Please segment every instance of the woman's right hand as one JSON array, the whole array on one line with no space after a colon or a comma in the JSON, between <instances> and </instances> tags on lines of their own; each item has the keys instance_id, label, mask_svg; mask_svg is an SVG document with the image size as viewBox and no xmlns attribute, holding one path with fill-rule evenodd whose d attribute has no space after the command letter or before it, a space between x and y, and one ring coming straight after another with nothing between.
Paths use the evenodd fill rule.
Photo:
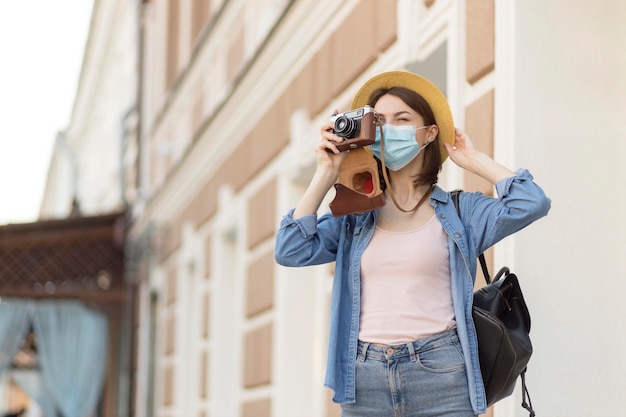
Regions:
<instances>
[{"instance_id":1,"label":"woman's right hand","mask_svg":"<svg viewBox=\"0 0 626 417\"><path fill-rule=\"evenodd\" d=\"M328 191L338 179L339 173L339 167L346 156L347 152L340 152L335 145L345 140L333 133L334 122L326 122L320 129L321 137L315 149L317 160L317 168L311 181L305 192L291 215L295 219L308 215L316 213Z\"/></svg>"},{"instance_id":2,"label":"woman's right hand","mask_svg":"<svg viewBox=\"0 0 626 417\"><path fill-rule=\"evenodd\" d=\"M338 173L341 163L345 157L347 152L341 152L337 149L336 144L343 142L345 139L333 133L334 123L330 121L321 126L320 130L321 136L320 142L316 145L315 150L317 158L318 169L331 170L335 173ZM336 109L334 113L339 113Z\"/></svg>"}]
</instances>

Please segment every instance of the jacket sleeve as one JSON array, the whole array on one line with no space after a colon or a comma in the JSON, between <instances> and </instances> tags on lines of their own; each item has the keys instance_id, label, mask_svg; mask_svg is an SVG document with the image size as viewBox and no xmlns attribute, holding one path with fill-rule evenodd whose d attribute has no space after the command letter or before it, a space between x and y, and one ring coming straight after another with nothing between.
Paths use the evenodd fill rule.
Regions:
<instances>
[{"instance_id":1,"label":"jacket sleeve","mask_svg":"<svg viewBox=\"0 0 626 417\"><path fill-rule=\"evenodd\" d=\"M323 264L335 261L342 227L342 218L334 217L329 213L322 216L310 215L296 219L292 218L293 208L282 219L276 236L274 254L276 262L281 265L293 267Z\"/></svg>"},{"instance_id":2,"label":"jacket sleeve","mask_svg":"<svg viewBox=\"0 0 626 417\"><path fill-rule=\"evenodd\" d=\"M495 185L497 198L485 196L481 193L465 193L465 205L461 201L462 213L471 216L464 222L468 225L479 254L504 238L524 228L540 218L546 216L551 206L551 201L534 181L528 170L519 169L515 176L501 180Z\"/></svg>"}]
</instances>

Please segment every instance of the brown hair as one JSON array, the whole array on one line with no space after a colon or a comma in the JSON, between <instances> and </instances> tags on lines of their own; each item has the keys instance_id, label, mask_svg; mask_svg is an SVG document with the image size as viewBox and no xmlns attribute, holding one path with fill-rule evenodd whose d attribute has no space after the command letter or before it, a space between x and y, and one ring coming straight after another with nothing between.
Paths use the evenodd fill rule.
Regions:
<instances>
[{"instance_id":1,"label":"brown hair","mask_svg":"<svg viewBox=\"0 0 626 417\"><path fill-rule=\"evenodd\" d=\"M380 88L373 91L368 102L370 106L374 107L378 100L384 95L389 94L399 98L415 111L424 119L425 125L431 125L436 124L436 122L432 109L426 100L419 94L409 89L401 87L392 87L390 88ZM439 135L437 134L435 140L423 149L424 159L423 169L420 173L414 176L414 185L417 186L426 184L430 185L438 183L438 175L442 166L442 158L439 143Z\"/></svg>"}]
</instances>

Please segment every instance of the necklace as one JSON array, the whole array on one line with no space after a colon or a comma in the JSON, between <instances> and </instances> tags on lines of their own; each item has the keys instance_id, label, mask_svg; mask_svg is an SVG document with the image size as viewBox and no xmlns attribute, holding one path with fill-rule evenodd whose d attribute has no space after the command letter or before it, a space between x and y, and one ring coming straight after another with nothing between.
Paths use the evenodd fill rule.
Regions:
<instances>
[{"instance_id":1,"label":"necklace","mask_svg":"<svg viewBox=\"0 0 626 417\"><path fill-rule=\"evenodd\" d=\"M419 207L423 204L431 193L435 185L431 185L414 207L411 209L403 209L397 201L387 177L386 172L384 175L386 181L387 181L389 193L394 204L401 212L407 213L411 213L416 212Z\"/></svg>"}]
</instances>

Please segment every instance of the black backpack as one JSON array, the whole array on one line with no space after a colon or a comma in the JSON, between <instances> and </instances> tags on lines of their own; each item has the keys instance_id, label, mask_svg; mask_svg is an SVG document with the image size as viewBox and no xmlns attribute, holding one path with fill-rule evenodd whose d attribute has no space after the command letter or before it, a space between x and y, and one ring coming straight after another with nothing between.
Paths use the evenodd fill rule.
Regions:
<instances>
[{"instance_id":1,"label":"black backpack","mask_svg":"<svg viewBox=\"0 0 626 417\"><path fill-rule=\"evenodd\" d=\"M509 267L503 267L491 282L484 255L480 253L479 259L487 285L474 293L472 315L477 334L480 366L486 393L488 407L512 394L517 378L520 377L522 382L522 407L529 411L531 417L535 415L525 381L526 368L533 351L529 334L531 321L529 312L516 275L510 272ZM459 197L460 190L456 190L450 193L460 218Z\"/></svg>"}]
</instances>

